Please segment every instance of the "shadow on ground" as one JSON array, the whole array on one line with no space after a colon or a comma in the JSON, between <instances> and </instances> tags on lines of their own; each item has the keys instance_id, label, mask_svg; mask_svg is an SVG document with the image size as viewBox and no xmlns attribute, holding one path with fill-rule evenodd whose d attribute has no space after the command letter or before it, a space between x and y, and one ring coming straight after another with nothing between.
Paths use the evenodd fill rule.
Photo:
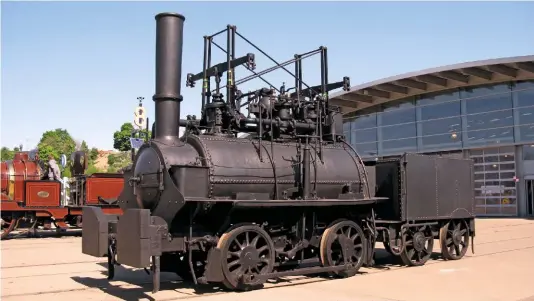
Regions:
<instances>
[{"instance_id":1,"label":"shadow on ground","mask_svg":"<svg viewBox=\"0 0 534 301\"><path fill-rule=\"evenodd\" d=\"M123 268L122 266L115 267L115 279L110 281L105 278L75 277L70 277L75 281L89 288L96 288L110 295L123 300L135 300L144 299L153 301L156 300L151 294L152 288L152 276L148 275L144 270L140 269ZM192 296L228 292L228 290L222 285L195 285L192 283L182 281L178 276L173 273L167 273L161 272L161 280L160 291L174 291L177 295ZM266 289L293 286L311 282L327 281L332 278L322 274L320 275L313 275L271 279L267 281L268 286L263 289ZM400 258L391 255L382 249L376 249L375 262L373 269L388 270L395 267L403 266ZM441 260L440 253L433 252L431 260ZM101 262L97 264L107 269L107 263ZM102 275L107 277L107 272L102 271ZM360 274L367 274L367 272L360 270ZM301 280L310 280L305 282Z\"/></svg>"}]
</instances>

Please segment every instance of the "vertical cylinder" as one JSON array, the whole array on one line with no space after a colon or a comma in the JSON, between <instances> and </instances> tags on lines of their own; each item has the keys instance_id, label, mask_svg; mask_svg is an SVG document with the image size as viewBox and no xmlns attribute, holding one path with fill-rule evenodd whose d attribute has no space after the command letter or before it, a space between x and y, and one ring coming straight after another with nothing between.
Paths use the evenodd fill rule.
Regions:
<instances>
[{"instance_id":1,"label":"vertical cylinder","mask_svg":"<svg viewBox=\"0 0 534 301\"><path fill-rule=\"evenodd\" d=\"M155 16L156 22L156 67L155 71L156 75L155 92L153 99L155 103L155 139L178 137L179 133L180 105L182 98L180 94L181 88L182 55L183 37L183 25L186 17L176 13L161 13Z\"/></svg>"},{"instance_id":2,"label":"vertical cylinder","mask_svg":"<svg viewBox=\"0 0 534 301\"><path fill-rule=\"evenodd\" d=\"M308 140L308 138L306 138L306 142L304 146L303 153L303 174L302 179L303 183L302 185L303 189L302 198L305 200L309 198L310 194L311 179L310 177L311 161L310 146Z\"/></svg>"}]
</instances>

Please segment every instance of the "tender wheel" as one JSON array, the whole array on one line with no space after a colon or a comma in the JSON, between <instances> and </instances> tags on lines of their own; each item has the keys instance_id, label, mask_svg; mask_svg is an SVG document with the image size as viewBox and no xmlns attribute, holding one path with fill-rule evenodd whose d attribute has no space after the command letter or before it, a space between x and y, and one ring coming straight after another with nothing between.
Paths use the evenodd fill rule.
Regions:
<instances>
[{"instance_id":1,"label":"tender wheel","mask_svg":"<svg viewBox=\"0 0 534 301\"><path fill-rule=\"evenodd\" d=\"M444 259L449 260L457 260L462 258L466 253L468 249L469 243L469 228L467 223L463 220L452 220L440 228L440 236L441 252Z\"/></svg>"},{"instance_id":2,"label":"tender wheel","mask_svg":"<svg viewBox=\"0 0 534 301\"><path fill-rule=\"evenodd\" d=\"M355 222L351 221L345 220L328 227L324 232L321 239L320 248L320 256L322 264L324 267L343 265L346 263L351 265L349 269L331 273L329 274L341 277L350 277L355 275L363 264L366 257L366 239L363 231Z\"/></svg>"},{"instance_id":3,"label":"tender wheel","mask_svg":"<svg viewBox=\"0 0 534 301\"><path fill-rule=\"evenodd\" d=\"M1 218L1 240L6 239L11 231L15 230L18 222L18 218L15 218L11 216L5 216Z\"/></svg>"},{"instance_id":4,"label":"tender wheel","mask_svg":"<svg viewBox=\"0 0 534 301\"><path fill-rule=\"evenodd\" d=\"M400 256L402 261L405 265L412 266L420 266L425 264L430 258L432 253L434 242L434 238L432 234L430 229L426 230L428 228L424 226L417 229L419 230L411 229L407 230L403 235L405 243L405 247L403 251Z\"/></svg>"},{"instance_id":5,"label":"tender wheel","mask_svg":"<svg viewBox=\"0 0 534 301\"><path fill-rule=\"evenodd\" d=\"M262 285L264 281L256 277L259 275L271 273L274 267L275 259L275 251L273 242L267 232L255 225L246 225L235 228L229 232L223 234L218 243L218 248L222 250L222 268L225 278L223 283L228 289L248 290Z\"/></svg>"}]
</instances>

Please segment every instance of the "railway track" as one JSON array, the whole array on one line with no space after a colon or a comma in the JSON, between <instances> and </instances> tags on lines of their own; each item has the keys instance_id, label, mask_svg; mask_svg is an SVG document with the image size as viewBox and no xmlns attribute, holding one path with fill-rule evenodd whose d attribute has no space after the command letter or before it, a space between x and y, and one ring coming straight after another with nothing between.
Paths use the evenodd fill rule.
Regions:
<instances>
[{"instance_id":1,"label":"railway track","mask_svg":"<svg viewBox=\"0 0 534 301\"><path fill-rule=\"evenodd\" d=\"M106 284L78 288L50 290L42 292L18 293L8 294L2 295L2 299L8 300L18 297L23 297L28 298L46 295L99 290L115 295L110 292L117 290L117 294L122 290L128 291L129 288L135 288L136 286L147 287L148 291L151 284L151 280L141 281L132 281L119 285L113 285L113 281L108 283L106 279L93 279L97 282L102 282ZM218 295L228 293L217 289L199 292L190 292L184 291L193 288L189 285L182 286L183 282L175 280L168 281L162 281L162 286L163 290L172 288L179 296L164 298L159 298L156 300L167 301L189 299L193 299L208 296ZM289 282L282 281L275 284L268 283L264 289L267 290L297 285L309 284L327 281L336 281L323 278L301 277L294 277L283 280L289 280ZM515 248L508 248L465 257L462 261L467 261L499 254L534 249L534 244ZM18 268L43 267L58 265L69 265L89 263L95 263L95 261L78 261L74 262L43 264L22 265L2 267L2 270L6 270ZM371 270L371 272L358 275L354 279L361 277L366 277L380 273L393 273L410 268L405 266L396 266L392 269L377 269L373 268L364 270ZM507 242L511 242L529 239L534 240L534 235L511 238L506 238L482 242L475 245L481 246L494 243ZM98 272L102 272L106 269L101 268L92 270L76 271L54 274L55 275L70 275L74 276L86 273ZM2 280L7 279L13 280L31 277L42 277L49 276L51 274L35 275L28 275L2 278ZM447 262L439 259L435 259L427 262L427 266L446 263ZM492 227L485 230L489 230L503 227ZM388 262L394 261L393 257L389 257ZM381 266L389 265L387 263ZM386 261L382 258L380 259ZM128 292L123 293L128 294Z\"/></svg>"}]
</instances>

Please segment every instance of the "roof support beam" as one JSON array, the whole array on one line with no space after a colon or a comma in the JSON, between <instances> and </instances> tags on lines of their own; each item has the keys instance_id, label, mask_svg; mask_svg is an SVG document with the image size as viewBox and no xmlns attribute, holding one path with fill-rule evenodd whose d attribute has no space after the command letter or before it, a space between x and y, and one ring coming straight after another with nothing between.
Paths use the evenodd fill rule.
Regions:
<instances>
[{"instance_id":1,"label":"roof support beam","mask_svg":"<svg viewBox=\"0 0 534 301\"><path fill-rule=\"evenodd\" d=\"M497 73L507 76L516 78L518 70L514 68L506 66L506 65L499 64L497 65L491 65L487 66L488 70Z\"/></svg>"},{"instance_id":2,"label":"roof support beam","mask_svg":"<svg viewBox=\"0 0 534 301\"><path fill-rule=\"evenodd\" d=\"M518 68L531 73L534 73L534 63L532 62L520 62L516 63L516 65Z\"/></svg>"},{"instance_id":3,"label":"roof support beam","mask_svg":"<svg viewBox=\"0 0 534 301\"><path fill-rule=\"evenodd\" d=\"M445 87L447 86L447 80L443 78L428 74L425 75L417 76L417 80L428 83Z\"/></svg>"},{"instance_id":4,"label":"roof support beam","mask_svg":"<svg viewBox=\"0 0 534 301\"><path fill-rule=\"evenodd\" d=\"M391 95L390 94L389 92L378 90L372 88L368 88L363 90L363 94L366 95L374 96L376 97L389 99Z\"/></svg>"},{"instance_id":5,"label":"roof support beam","mask_svg":"<svg viewBox=\"0 0 534 301\"><path fill-rule=\"evenodd\" d=\"M393 84L387 83L385 84L377 85L376 87L377 89L389 92L404 94L408 94L408 88Z\"/></svg>"},{"instance_id":6,"label":"roof support beam","mask_svg":"<svg viewBox=\"0 0 534 301\"><path fill-rule=\"evenodd\" d=\"M398 85L410 88L426 91L427 89L427 84L422 82L420 82L410 79L399 79L401 80L397 80L396 82Z\"/></svg>"},{"instance_id":7,"label":"roof support beam","mask_svg":"<svg viewBox=\"0 0 534 301\"><path fill-rule=\"evenodd\" d=\"M349 101L355 102L359 102L372 103L373 101L373 97L365 95L358 94L352 93L348 93L335 97L337 98Z\"/></svg>"},{"instance_id":8,"label":"roof support beam","mask_svg":"<svg viewBox=\"0 0 534 301\"><path fill-rule=\"evenodd\" d=\"M469 76L467 75L462 74L455 71L444 71L439 73L439 76L448 79L467 84L469 81Z\"/></svg>"},{"instance_id":9,"label":"roof support beam","mask_svg":"<svg viewBox=\"0 0 534 301\"><path fill-rule=\"evenodd\" d=\"M358 102L349 100L344 98L338 97L337 97L334 99L329 100L330 104L337 105L337 106L353 108L355 109L358 108Z\"/></svg>"},{"instance_id":10,"label":"roof support beam","mask_svg":"<svg viewBox=\"0 0 534 301\"><path fill-rule=\"evenodd\" d=\"M492 73L486 70L475 67L470 67L472 68L466 68L462 69L462 72L468 75L473 76L487 80L491 80L493 75Z\"/></svg>"}]
</instances>

